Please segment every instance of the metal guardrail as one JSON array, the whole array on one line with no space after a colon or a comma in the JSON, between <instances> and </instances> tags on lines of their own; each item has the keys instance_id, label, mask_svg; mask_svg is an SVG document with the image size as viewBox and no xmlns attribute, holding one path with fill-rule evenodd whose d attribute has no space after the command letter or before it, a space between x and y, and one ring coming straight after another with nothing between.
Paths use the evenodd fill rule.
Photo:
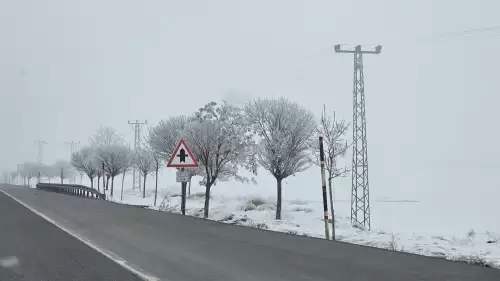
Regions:
<instances>
[{"instance_id":1,"label":"metal guardrail","mask_svg":"<svg viewBox=\"0 0 500 281\"><path fill-rule=\"evenodd\" d=\"M36 186L37 189L60 193L68 194L73 195L80 196L88 198L97 199L101 199L105 200L105 194L103 194L94 189L82 185L66 184L39 183Z\"/></svg>"}]
</instances>

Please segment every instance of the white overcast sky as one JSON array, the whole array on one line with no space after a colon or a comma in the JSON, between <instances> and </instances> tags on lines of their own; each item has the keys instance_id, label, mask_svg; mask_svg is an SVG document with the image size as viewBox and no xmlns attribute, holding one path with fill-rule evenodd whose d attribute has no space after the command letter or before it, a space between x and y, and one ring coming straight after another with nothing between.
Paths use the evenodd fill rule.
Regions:
<instances>
[{"instance_id":1,"label":"white overcast sky","mask_svg":"<svg viewBox=\"0 0 500 281\"><path fill-rule=\"evenodd\" d=\"M331 47L336 44L362 44L367 47L383 44L383 54L365 56L365 67L371 198L394 197L440 199L447 198L459 208L472 201L482 205L500 195L499 186L500 154L498 70L500 43L500 31L479 33L469 37L432 38L439 34L500 25L498 0L386 0L330 1L266 0L239 1L93 0L0 0L0 115L2 136L0 140L0 168L15 169L16 163L36 159L36 139L47 140L44 161L48 163L70 155L65 140L79 140L83 143L101 124L114 126L129 139L132 131L127 123L128 119L146 119L152 124L168 116L191 113L209 101L225 99L240 103L254 96L285 96L320 114L323 103L349 121L352 117L352 56L335 53ZM317 188L319 171L315 168L289 181L290 189L299 192ZM263 173L259 179L273 190L272 179ZM342 182L348 197L349 179Z\"/></svg>"}]
</instances>

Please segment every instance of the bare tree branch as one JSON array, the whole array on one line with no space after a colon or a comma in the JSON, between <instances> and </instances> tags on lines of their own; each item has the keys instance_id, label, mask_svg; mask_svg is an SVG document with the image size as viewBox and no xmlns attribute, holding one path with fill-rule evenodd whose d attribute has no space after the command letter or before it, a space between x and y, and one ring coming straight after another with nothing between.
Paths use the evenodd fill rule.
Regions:
<instances>
[{"instance_id":1,"label":"bare tree branch","mask_svg":"<svg viewBox=\"0 0 500 281\"><path fill-rule=\"evenodd\" d=\"M348 123L344 120L337 120L334 111L333 117L326 115L326 109L324 109L316 131L317 134L324 137L325 166L328 180L331 180L337 177L345 177L351 169L347 167L339 169L336 167L338 155L343 157L352 144L345 139L350 123ZM319 155L319 145L317 139L311 141L311 146L313 149L315 158L313 161L316 165L320 166Z\"/></svg>"}]
</instances>

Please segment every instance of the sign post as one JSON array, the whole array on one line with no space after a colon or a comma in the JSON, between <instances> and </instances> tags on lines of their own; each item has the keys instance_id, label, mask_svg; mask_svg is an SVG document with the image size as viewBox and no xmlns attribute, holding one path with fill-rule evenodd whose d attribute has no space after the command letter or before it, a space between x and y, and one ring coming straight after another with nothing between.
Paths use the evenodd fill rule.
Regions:
<instances>
[{"instance_id":1,"label":"sign post","mask_svg":"<svg viewBox=\"0 0 500 281\"><path fill-rule=\"evenodd\" d=\"M182 192L181 211L182 215L185 215L186 195L186 191L187 183L190 179L190 173L184 169L187 168L196 168L199 166L196 159L189 149L185 141L181 139L168 162L167 167L180 168L176 174L176 181L181 183Z\"/></svg>"}]
</instances>

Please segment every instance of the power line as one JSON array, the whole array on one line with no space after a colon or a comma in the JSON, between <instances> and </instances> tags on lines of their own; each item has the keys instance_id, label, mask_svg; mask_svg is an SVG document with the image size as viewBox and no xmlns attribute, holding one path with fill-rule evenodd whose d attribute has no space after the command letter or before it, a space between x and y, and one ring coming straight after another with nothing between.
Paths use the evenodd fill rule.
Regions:
<instances>
[{"instance_id":1,"label":"power line","mask_svg":"<svg viewBox=\"0 0 500 281\"><path fill-rule=\"evenodd\" d=\"M379 45L370 50L363 50L360 44L353 49L342 49L340 45L336 45L334 49L336 53L346 53L354 55L353 99L353 121L352 125L353 133L352 180L351 205L351 223L371 227L369 192L368 169L367 139L365 103L364 83L363 60L363 54L380 54L383 47Z\"/></svg>"},{"instance_id":2,"label":"power line","mask_svg":"<svg viewBox=\"0 0 500 281\"><path fill-rule=\"evenodd\" d=\"M432 39L438 39L456 37L460 37L466 35L470 35L486 33L491 33L492 35L496 35L500 34L495 32L500 32L500 25L497 26L494 26L482 28L476 28L459 31L443 33L433 36L429 37Z\"/></svg>"}]
</instances>

